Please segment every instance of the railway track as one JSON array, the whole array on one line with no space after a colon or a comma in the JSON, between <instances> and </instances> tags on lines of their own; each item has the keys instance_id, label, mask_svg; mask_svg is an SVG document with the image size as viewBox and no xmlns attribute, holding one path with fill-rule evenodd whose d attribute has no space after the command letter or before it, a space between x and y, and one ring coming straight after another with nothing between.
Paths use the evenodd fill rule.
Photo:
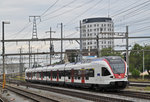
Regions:
<instances>
[{"instance_id":1,"label":"railway track","mask_svg":"<svg viewBox=\"0 0 150 102\"><path fill-rule=\"evenodd\" d=\"M117 93L112 92L114 93L110 93L113 94L123 96L131 97L135 98L144 99L150 100L150 93L139 92L127 91L121 91Z\"/></svg>"},{"instance_id":2,"label":"railway track","mask_svg":"<svg viewBox=\"0 0 150 102\"><path fill-rule=\"evenodd\" d=\"M61 88L57 88L46 86L28 83L24 84L26 83L21 83L19 84L27 87L29 87L34 88L42 90L44 90L57 93L70 96L79 98L92 101L101 102L132 102L132 101L121 99L119 99L102 96L91 94L84 93L75 91L65 90Z\"/></svg>"},{"instance_id":3,"label":"railway track","mask_svg":"<svg viewBox=\"0 0 150 102\"><path fill-rule=\"evenodd\" d=\"M150 87L150 82L132 82L132 80L129 84L129 86L144 87Z\"/></svg>"},{"instance_id":4,"label":"railway track","mask_svg":"<svg viewBox=\"0 0 150 102\"><path fill-rule=\"evenodd\" d=\"M0 102L6 102L1 98L0 98Z\"/></svg>"},{"instance_id":5,"label":"railway track","mask_svg":"<svg viewBox=\"0 0 150 102\"><path fill-rule=\"evenodd\" d=\"M15 86L6 85L6 87L5 88L10 91L18 94L32 100L36 102L59 102L59 101L51 99L51 98L41 95L38 94L31 91L26 90L22 88L14 87ZM0 102L1 102L1 101L0 100ZM2 100L2 102L3 102L3 101Z\"/></svg>"},{"instance_id":6,"label":"railway track","mask_svg":"<svg viewBox=\"0 0 150 102\"><path fill-rule=\"evenodd\" d=\"M75 93L67 90L63 91L61 89L47 86L48 85L40 85L28 83L24 83L20 82L20 85L24 85L24 86L36 88L38 89L45 90L49 91L63 94L73 96L73 97L77 97L93 101L106 102L112 101L112 100L116 102L128 102L128 100L120 100L112 98L106 97L96 96L98 95L84 94L82 92L82 96L81 93L77 92ZM105 93L107 92L103 92L101 93L109 94L113 94L113 95L115 94L116 95L129 97L134 98L145 99L150 100L150 93L139 92L129 91L122 91L118 92L109 92ZM99 92L95 91L94 92L100 93L102 92ZM90 91L94 91L93 90L87 90ZM86 90L86 89L84 91L88 91Z\"/></svg>"}]
</instances>

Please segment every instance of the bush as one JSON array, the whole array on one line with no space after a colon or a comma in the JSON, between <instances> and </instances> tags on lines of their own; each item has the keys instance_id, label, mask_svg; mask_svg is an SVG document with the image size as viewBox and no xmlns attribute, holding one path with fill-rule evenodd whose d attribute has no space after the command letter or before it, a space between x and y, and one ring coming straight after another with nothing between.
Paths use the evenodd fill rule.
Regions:
<instances>
[{"instance_id":1,"label":"bush","mask_svg":"<svg viewBox=\"0 0 150 102\"><path fill-rule=\"evenodd\" d=\"M133 69L135 70L131 70L133 71L131 72L133 77L139 77L140 76L140 72L136 69Z\"/></svg>"}]
</instances>

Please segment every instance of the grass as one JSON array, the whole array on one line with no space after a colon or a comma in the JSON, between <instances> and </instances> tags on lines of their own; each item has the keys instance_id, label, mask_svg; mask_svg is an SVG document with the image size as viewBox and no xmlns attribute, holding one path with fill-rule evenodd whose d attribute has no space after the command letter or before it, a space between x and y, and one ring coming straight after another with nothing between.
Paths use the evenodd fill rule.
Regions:
<instances>
[{"instance_id":1,"label":"grass","mask_svg":"<svg viewBox=\"0 0 150 102\"><path fill-rule=\"evenodd\" d=\"M150 82L150 80L146 79L142 80L144 79L139 78L135 79L136 78L131 78L127 79L130 81L134 81L143 82Z\"/></svg>"},{"instance_id":2,"label":"grass","mask_svg":"<svg viewBox=\"0 0 150 102\"><path fill-rule=\"evenodd\" d=\"M139 91L150 91L150 87L139 87L132 86L128 87L125 89L129 89Z\"/></svg>"},{"instance_id":3,"label":"grass","mask_svg":"<svg viewBox=\"0 0 150 102\"><path fill-rule=\"evenodd\" d=\"M145 87L144 91L145 90L146 91L150 91L150 87Z\"/></svg>"}]
</instances>

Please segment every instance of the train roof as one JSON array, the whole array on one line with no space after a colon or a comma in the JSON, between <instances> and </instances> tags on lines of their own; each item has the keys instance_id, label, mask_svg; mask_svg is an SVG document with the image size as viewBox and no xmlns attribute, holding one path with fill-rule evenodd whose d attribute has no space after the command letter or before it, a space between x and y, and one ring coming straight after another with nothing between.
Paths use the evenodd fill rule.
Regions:
<instances>
[{"instance_id":1,"label":"train roof","mask_svg":"<svg viewBox=\"0 0 150 102\"><path fill-rule=\"evenodd\" d=\"M81 62L73 63L64 64L54 65L42 67L32 68L27 69L26 72L32 72L45 71L58 70L58 69L61 70L62 69L63 71L64 67L70 68L69 67L82 65L81 66L84 64L85 66L86 64L89 65L91 63L99 63L99 62L104 60L105 59L111 60L114 59L123 59L119 56L104 56L104 57L92 59L85 60L84 59L82 63Z\"/></svg>"}]
</instances>

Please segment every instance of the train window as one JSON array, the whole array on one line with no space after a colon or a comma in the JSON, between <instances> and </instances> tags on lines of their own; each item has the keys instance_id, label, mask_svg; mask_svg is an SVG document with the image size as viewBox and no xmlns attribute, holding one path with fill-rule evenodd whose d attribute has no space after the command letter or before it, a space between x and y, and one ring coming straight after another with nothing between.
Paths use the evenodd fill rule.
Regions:
<instances>
[{"instance_id":1,"label":"train window","mask_svg":"<svg viewBox=\"0 0 150 102\"><path fill-rule=\"evenodd\" d=\"M106 76L110 75L110 73L107 68L103 67L102 68L102 76Z\"/></svg>"},{"instance_id":2,"label":"train window","mask_svg":"<svg viewBox=\"0 0 150 102\"><path fill-rule=\"evenodd\" d=\"M76 81L77 80L77 76L75 76Z\"/></svg>"},{"instance_id":3,"label":"train window","mask_svg":"<svg viewBox=\"0 0 150 102\"><path fill-rule=\"evenodd\" d=\"M69 76L71 75L71 71L69 70L66 71L66 76L70 77Z\"/></svg>"},{"instance_id":4,"label":"train window","mask_svg":"<svg viewBox=\"0 0 150 102\"><path fill-rule=\"evenodd\" d=\"M78 76L81 76L82 74L81 70L78 70Z\"/></svg>"},{"instance_id":5,"label":"train window","mask_svg":"<svg viewBox=\"0 0 150 102\"><path fill-rule=\"evenodd\" d=\"M59 79L61 79L61 76L59 76Z\"/></svg>"},{"instance_id":6,"label":"train window","mask_svg":"<svg viewBox=\"0 0 150 102\"><path fill-rule=\"evenodd\" d=\"M51 72L46 72L49 74L47 74L50 79L51 76Z\"/></svg>"},{"instance_id":7,"label":"train window","mask_svg":"<svg viewBox=\"0 0 150 102\"><path fill-rule=\"evenodd\" d=\"M70 76L67 78L70 79Z\"/></svg>"},{"instance_id":8,"label":"train window","mask_svg":"<svg viewBox=\"0 0 150 102\"><path fill-rule=\"evenodd\" d=\"M80 80L80 77L78 77L78 80Z\"/></svg>"},{"instance_id":9,"label":"train window","mask_svg":"<svg viewBox=\"0 0 150 102\"><path fill-rule=\"evenodd\" d=\"M46 77L46 72L43 72L43 77Z\"/></svg>"},{"instance_id":10,"label":"train window","mask_svg":"<svg viewBox=\"0 0 150 102\"><path fill-rule=\"evenodd\" d=\"M94 69L89 69L88 76L90 77L94 77Z\"/></svg>"},{"instance_id":11,"label":"train window","mask_svg":"<svg viewBox=\"0 0 150 102\"><path fill-rule=\"evenodd\" d=\"M89 75L89 70L87 68L85 71L85 76L88 77L89 76L88 73Z\"/></svg>"},{"instance_id":12,"label":"train window","mask_svg":"<svg viewBox=\"0 0 150 102\"><path fill-rule=\"evenodd\" d=\"M87 77L84 79L89 80L89 77Z\"/></svg>"},{"instance_id":13,"label":"train window","mask_svg":"<svg viewBox=\"0 0 150 102\"><path fill-rule=\"evenodd\" d=\"M78 70L74 70L74 76L77 77L78 75Z\"/></svg>"},{"instance_id":14,"label":"train window","mask_svg":"<svg viewBox=\"0 0 150 102\"><path fill-rule=\"evenodd\" d=\"M39 78L41 78L41 73L39 71Z\"/></svg>"}]
</instances>

